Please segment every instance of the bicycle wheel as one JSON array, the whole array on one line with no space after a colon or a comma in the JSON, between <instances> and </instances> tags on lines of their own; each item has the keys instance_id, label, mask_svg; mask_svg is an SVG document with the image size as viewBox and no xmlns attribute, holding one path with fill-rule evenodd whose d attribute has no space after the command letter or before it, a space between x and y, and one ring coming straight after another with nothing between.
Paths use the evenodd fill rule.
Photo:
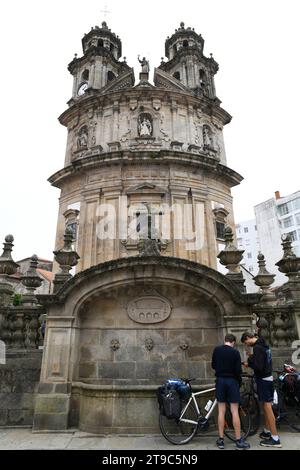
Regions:
<instances>
[{"instance_id":1,"label":"bicycle wheel","mask_svg":"<svg viewBox=\"0 0 300 470\"><path fill-rule=\"evenodd\" d=\"M171 443L177 445L186 444L194 437L197 432L198 424L198 417L194 406L191 402L189 406L185 412L182 418L191 420L196 423L189 423L183 422L178 419L170 419L165 416L160 411L159 418L159 425L162 435Z\"/></svg>"},{"instance_id":2,"label":"bicycle wheel","mask_svg":"<svg viewBox=\"0 0 300 470\"><path fill-rule=\"evenodd\" d=\"M278 404L273 406L273 410L276 420L276 422L280 424L281 422L285 423L289 426L295 431L300 432L300 403L294 397L288 398L284 396L280 390L278 393Z\"/></svg>"},{"instance_id":3,"label":"bicycle wheel","mask_svg":"<svg viewBox=\"0 0 300 470\"><path fill-rule=\"evenodd\" d=\"M249 411L242 402L239 408L239 414L241 426L241 437L246 438L249 434L250 429L251 425L251 419ZM230 440L234 441L236 440L235 433L233 425L231 410L229 405L227 405L225 415L225 422L224 433Z\"/></svg>"},{"instance_id":4,"label":"bicycle wheel","mask_svg":"<svg viewBox=\"0 0 300 470\"><path fill-rule=\"evenodd\" d=\"M253 394L250 393L246 393L241 396L241 401L244 407L249 410L250 417L251 423L250 425L249 436L255 435L258 431L260 424L261 420L261 416L259 403L257 399Z\"/></svg>"}]
</instances>

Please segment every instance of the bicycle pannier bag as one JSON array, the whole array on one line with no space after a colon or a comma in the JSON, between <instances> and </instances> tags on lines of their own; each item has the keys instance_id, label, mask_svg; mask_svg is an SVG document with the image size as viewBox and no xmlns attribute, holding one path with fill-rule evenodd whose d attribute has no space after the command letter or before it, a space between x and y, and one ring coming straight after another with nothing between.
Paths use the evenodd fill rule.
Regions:
<instances>
[{"instance_id":1,"label":"bicycle pannier bag","mask_svg":"<svg viewBox=\"0 0 300 470\"><path fill-rule=\"evenodd\" d=\"M166 384L157 389L157 396L160 409L161 413L170 419L175 419L179 418L181 411L181 402L180 397L177 391L173 389L169 389Z\"/></svg>"}]
</instances>

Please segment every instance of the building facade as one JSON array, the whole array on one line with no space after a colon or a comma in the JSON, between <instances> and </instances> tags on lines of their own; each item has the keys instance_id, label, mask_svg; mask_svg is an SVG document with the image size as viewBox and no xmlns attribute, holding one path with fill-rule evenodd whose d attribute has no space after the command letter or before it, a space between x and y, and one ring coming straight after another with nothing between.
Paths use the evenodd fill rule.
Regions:
<instances>
[{"instance_id":1,"label":"building facade","mask_svg":"<svg viewBox=\"0 0 300 470\"><path fill-rule=\"evenodd\" d=\"M280 242L282 234L287 234L291 237L293 249L296 255L300 257L300 190L287 196L281 197L277 190L275 197L255 206L255 212L258 236L261 250L265 255L267 262L267 269L276 275L274 285L280 285L287 281L284 274L279 271L276 265L281 253L280 246Z\"/></svg>"}]
</instances>

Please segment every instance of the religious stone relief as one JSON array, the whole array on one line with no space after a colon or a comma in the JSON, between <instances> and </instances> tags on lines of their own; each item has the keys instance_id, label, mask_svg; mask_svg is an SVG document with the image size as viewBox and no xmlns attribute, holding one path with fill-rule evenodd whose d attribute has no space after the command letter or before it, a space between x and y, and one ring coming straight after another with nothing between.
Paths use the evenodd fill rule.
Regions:
<instances>
[{"instance_id":1,"label":"religious stone relief","mask_svg":"<svg viewBox=\"0 0 300 470\"><path fill-rule=\"evenodd\" d=\"M152 116L148 113L143 113L139 115L138 122L138 134L140 137L147 136L152 136L153 132Z\"/></svg>"},{"instance_id":2,"label":"religious stone relief","mask_svg":"<svg viewBox=\"0 0 300 470\"><path fill-rule=\"evenodd\" d=\"M127 313L130 318L134 321L138 323L148 324L153 323L158 323L163 321L167 319L171 312L171 306L168 300L162 297L153 295L145 295L136 298L130 301L127 306Z\"/></svg>"},{"instance_id":3,"label":"religious stone relief","mask_svg":"<svg viewBox=\"0 0 300 470\"><path fill-rule=\"evenodd\" d=\"M89 124L91 133L91 146L95 146L96 144L96 134L95 136L96 131L97 121L95 121L91 120Z\"/></svg>"},{"instance_id":4,"label":"religious stone relief","mask_svg":"<svg viewBox=\"0 0 300 470\"><path fill-rule=\"evenodd\" d=\"M165 125L165 115L164 113L160 113L160 132L163 134L163 138L161 138L167 142L171 140L164 127Z\"/></svg>"},{"instance_id":5,"label":"religious stone relief","mask_svg":"<svg viewBox=\"0 0 300 470\"><path fill-rule=\"evenodd\" d=\"M87 126L82 126L78 133L77 142L77 148L78 150L87 148L88 142L88 131Z\"/></svg>"},{"instance_id":6,"label":"religious stone relief","mask_svg":"<svg viewBox=\"0 0 300 470\"><path fill-rule=\"evenodd\" d=\"M130 116L126 113L121 113L120 115L120 119L119 124L122 130L125 128L126 130L122 135L120 138L120 141L124 142L130 138L131 131L131 127Z\"/></svg>"}]
</instances>

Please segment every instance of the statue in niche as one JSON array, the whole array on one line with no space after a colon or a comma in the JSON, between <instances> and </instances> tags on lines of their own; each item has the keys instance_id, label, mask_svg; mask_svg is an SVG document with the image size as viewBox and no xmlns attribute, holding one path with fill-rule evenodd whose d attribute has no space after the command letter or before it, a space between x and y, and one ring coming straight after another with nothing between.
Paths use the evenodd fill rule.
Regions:
<instances>
[{"instance_id":1,"label":"statue in niche","mask_svg":"<svg viewBox=\"0 0 300 470\"><path fill-rule=\"evenodd\" d=\"M149 61L148 61L144 56L142 60L140 60L140 55L138 55L138 60L142 67L142 73L149 73L150 69Z\"/></svg>"},{"instance_id":2,"label":"statue in niche","mask_svg":"<svg viewBox=\"0 0 300 470\"><path fill-rule=\"evenodd\" d=\"M78 134L77 143L77 147L78 149L87 148L88 140L88 133L87 126L83 126L80 130Z\"/></svg>"},{"instance_id":3,"label":"statue in niche","mask_svg":"<svg viewBox=\"0 0 300 470\"><path fill-rule=\"evenodd\" d=\"M206 126L203 126L203 142L204 146L211 147L211 148L213 147L213 143L212 139L211 132L208 126L204 125Z\"/></svg>"},{"instance_id":4,"label":"statue in niche","mask_svg":"<svg viewBox=\"0 0 300 470\"><path fill-rule=\"evenodd\" d=\"M152 118L150 114L148 114L144 113L139 116L138 123L138 130L139 136L151 136L152 134L153 129L152 122Z\"/></svg>"}]
</instances>

